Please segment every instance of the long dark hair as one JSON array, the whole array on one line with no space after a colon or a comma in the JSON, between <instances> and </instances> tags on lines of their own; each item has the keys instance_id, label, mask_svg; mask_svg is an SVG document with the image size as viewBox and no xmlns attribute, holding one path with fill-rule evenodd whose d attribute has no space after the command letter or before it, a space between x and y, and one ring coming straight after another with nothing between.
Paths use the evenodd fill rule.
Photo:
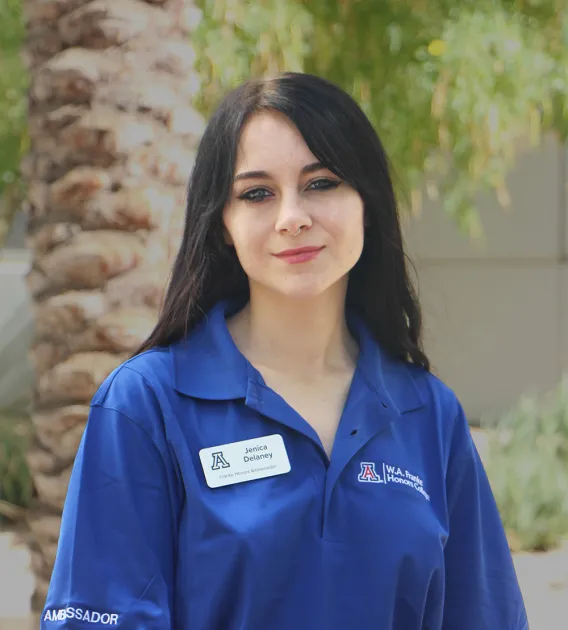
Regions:
<instances>
[{"instance_id":1,"label":"long dark hair","mask_svg":"<svg viewBox=\"0 0 568 630\"><path fill-rule=\"evenodd\" d=\"M183 338L215 303L222 299L248 297L248 281L233 249L225 243L222 226L222 213L232 191L237 149L243 127L252 114L270 109L285 115L298 129L313 155L325 166L356 189L363 200L365 212L365 236L362 256L350 273L346 306L360 316L383 349L393 356L429 369L429 362L421 346L421 311L407 269L398 210L387 157L378 136L362 110L350 96L333 84L319 77L298 73L287 73L277 78L249 81L229 92L209 121L199 146L189 183L184 232L158 321L153 331L137 352L171 344Z\"/></svg>"}]
</instances>

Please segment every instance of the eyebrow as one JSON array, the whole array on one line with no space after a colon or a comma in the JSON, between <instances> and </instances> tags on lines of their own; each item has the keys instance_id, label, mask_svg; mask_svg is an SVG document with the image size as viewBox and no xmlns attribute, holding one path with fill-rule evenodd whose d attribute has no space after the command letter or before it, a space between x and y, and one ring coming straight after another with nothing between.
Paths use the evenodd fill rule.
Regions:
<instances>
[{"instance_id":1,"label":"eyebrow","mask_svg":"<svg viewBox=\"0 0 568 630\"><path fill-rule=\"evenodd\" d=\"M257 171L249 171L240 173L236 175L234 179L235 181L247 179L267 179L271 178L270 174L267 171L259 170ZM315 172L326 168L321 162L315 162L305 166L301 170L301 174L303 175Z\"/></svg>"}]
</instances>

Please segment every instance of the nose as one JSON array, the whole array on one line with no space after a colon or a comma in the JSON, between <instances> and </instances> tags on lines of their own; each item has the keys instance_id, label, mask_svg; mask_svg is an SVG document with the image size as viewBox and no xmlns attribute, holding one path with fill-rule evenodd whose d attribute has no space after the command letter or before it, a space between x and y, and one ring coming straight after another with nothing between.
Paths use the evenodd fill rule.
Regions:
<instances>
[{"instance_id":1,"label":"nose","mask_svg":"<svg viewBox=\"0 0 568 630\"><path fill-rule=\"evenodd\" d=\"M283 199L278 210L278 214L276 218L275 228L279 233L292 235L297 233L303 228L310 228L312 224L312 219L309 213L296 195L291 195Z\"/></svg>"}]
</instances>

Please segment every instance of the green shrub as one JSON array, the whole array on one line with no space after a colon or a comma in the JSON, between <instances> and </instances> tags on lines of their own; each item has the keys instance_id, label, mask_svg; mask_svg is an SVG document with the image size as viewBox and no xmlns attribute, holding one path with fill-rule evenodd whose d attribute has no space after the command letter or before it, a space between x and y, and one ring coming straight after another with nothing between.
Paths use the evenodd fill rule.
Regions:
<instances>
[{"instance_id":1,"label":"green shrub","mask_svg":"<svg viewBox=\"0 0 568 630\"><path fill-rule=\"evenodd\" d=\"M29 417L23 413L15 413L11 411L0 410L0 499L8 503L22 507L27 507L32 497L32 483L25 456L29 444L31 433L31 423Z\"/></svg>"},{"instance_id":2,"label":"green shrub","mask_svg":"<svg viewBox=\"0 0 568 630\"><path fill-rule=\"evenodd\" d=\"M544 550L558 546L568 534L568 378L564 378L556 390L541 398L523 398L517 407L501 417L488 433L487 453L485 463L512 550Z\"/></svg>"},{"instance_id":3,"label":"green shrub","mask_svg":"<svg viewBox=\"0 0 568 630\"><path fill-rule=\"evenodd\" d=\"M25 34L25 24L22 12L22 0L0 0L0 180L0 247L4 241L16 212L20 208L23 194L23 184L20 177L19 164L28 149L26 92L28 84L28 74L24 66L21 51Z\"/></svg>"}]
</instances>

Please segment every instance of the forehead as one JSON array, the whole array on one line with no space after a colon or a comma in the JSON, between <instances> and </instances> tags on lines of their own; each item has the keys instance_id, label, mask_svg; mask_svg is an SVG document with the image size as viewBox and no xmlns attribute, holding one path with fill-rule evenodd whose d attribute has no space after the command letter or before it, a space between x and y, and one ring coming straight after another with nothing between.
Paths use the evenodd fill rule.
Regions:
<instances>
[{"instance_id":1,"label":"forehead","mask_svg":"<svg viewBox=\"0 0 568 630\"><path fill-rule=\"evenodd\" d=\"M277 112L261 112L252 116L245 125L242 132L237 153L236 170L270 170L270 166L296 166L301 168L306 164L318 161L309 149L300 133L293 123L283 115Z\"/></svg>"}]
</instances>

